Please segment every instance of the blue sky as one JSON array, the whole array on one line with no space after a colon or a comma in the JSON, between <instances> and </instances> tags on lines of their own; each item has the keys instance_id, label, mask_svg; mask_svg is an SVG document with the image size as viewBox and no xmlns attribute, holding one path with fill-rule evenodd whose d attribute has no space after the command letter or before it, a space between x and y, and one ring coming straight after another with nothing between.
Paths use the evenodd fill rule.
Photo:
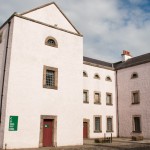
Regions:
<instances>
[{"instance_id":1,"label":"blue sky","mask_svg":"<svg viewBox=\"0 0 150 150\"><path fill-rule=\"evenodd\" d=\"M122 50L129 50L133 56L141 55L150 52L150 0L93 0L95 1L87 0L83 0L79 1L75 0L53 0L62 10L76 27L84 36L84 56L90 57L110 62L115 62L120 60L121 56ZM20 13L50 2L53 2L50 0L0 0L0 15L1 13L0 21L0 25L14 12Z\"/></svg>"}]
</instances>

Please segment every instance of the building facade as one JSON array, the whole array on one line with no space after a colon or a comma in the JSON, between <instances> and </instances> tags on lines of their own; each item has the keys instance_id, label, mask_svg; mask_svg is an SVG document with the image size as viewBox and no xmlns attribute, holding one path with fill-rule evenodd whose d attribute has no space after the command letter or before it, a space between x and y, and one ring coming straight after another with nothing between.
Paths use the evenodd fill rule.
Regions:
<instances>
[{"instance_id":1,"label":"building facade","mask_svg":"<svg viewBox=\"0 0 150 150\"><path fill-rule=\"evenodd\" d=\"M9 149L16 148L30 148L54 146L83 145L83 138L98 138L111 135L114 137L120 136L125 137L129 137L134 134L142 135L146 138L150 138L149 128L150 120L148 119L149 111L148 112L149 101L150 77L149 79L150 69L150 54L146 54L132 59L128 51L123 51L123 61L115 63L110 63L85 57L83 57L83 37L55 3L50 3L21 14L14 13L0 28L0 93L1 97L0 106L0 148L5 148ZM142 72L145 72L143 76Z\"/></svg>"}]
</instances>

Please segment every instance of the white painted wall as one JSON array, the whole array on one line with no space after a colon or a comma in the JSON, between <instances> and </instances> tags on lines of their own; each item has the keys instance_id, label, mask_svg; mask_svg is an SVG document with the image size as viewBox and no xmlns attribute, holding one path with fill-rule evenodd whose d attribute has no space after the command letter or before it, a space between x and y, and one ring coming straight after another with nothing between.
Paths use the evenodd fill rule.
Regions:
<instances>
[{"instance_id":1,"label":"white painted wall","mask_svg":"<svg viewBox=\"0 0 150 150\"><path fill-rule=\"evenodd\" d=\"M89 138L95 138L104 137L104 133L106 133L106 125L107 127L106 120L106 116L113 116L113 128L114 132L112 132L114 137L117 135L116 126L116 95L115 82L116 84L115 77L115 71L110 70L96 67L91 66L83 64L83 70L87 72L88 76L89 77L83 77L83 89L89 90L89 104L83 103L83 110L84 110L83 114L83 118L88 119L90 119L90 131ZM101 115L102 117L102 133L94 133L94 115ZM100 91L101 93L101 105L97 104L94 104L94 91ZM106 105L106 92L112 93L112 97L113 97L112 101L113 105L112 106ZM110 76L113 82L105 81L106 76ZM94 78L95 73L98 73L100 76L100 80ZM110 136L110 133L107 133L108 136Z\"/></svg>"},{"instance_id":2,"label":"white painted wall","mask_svg":"<svg viewBox=\"0 0 150 150\"><path fill-rule=\"evenodd\" d=\"M73 31L71 32L77 33L77 32L73 27L66 19L63 15L55 5L56 4L52 4L50 5L49 5L40 9L38 9L29 13L23 15L23 16L36 20L41 22L46 23L53 26L56 25L57 25L57 27L68 30L69 31Z\"/></svg>"},{"instance_id":3,"label":"white painted wall","mask_svg":"<svg viewBox=\"0 0 150 150\"><path fill-rule=\"evenodd\" d=\"M30 148L39 146L40 120L40 115L57 115L57 146L72 145L82 145L83 143L82 134L83 124L83 119L81 114L83 109L82 106L82 91L83 87L82 82L82 78L83 50L83 37L78 36L61 31L45 26L22 19L15 17L12 46L10 73L8 83L7 104L6 119L4 140L3 147L6 142L8 148ZM47 89L43 88L43 65L45 65L58 68L58 90ZM12 132L8 131L9 119L9 115L19 116L18 131ZM58 48L50 47L45 44L45 40L47 36L52 36L56 38L58 42Z\"/></svg>"},{"instance_id":4,"label":"white painted wall","mask_svg":"<svg viewBox=\"0 0 150 150\"><path fill-rule=\"evenodd\" d=\"M3 146L4 133L5 119L6 106L7 92L9 71L10 62L11 46L13 30L13 20L12 18L11 22L9 34L8 47L7 54L7 58L8 58L6 62L5 74L4 83L3 97L2 108L2 118L0 126L0 148L4 147ZM0 95L1 97L2 87L2 83L4 71L3 72L4 68L4 61L6 53L6 49L8 34L8 23L0 30L3 32L3 36L2 43L0 45Z\"/></svg>"},{"instance_id":5,"label":"white painted wall","mask_svg":"<svg viewBox=\"0 0 150 150\"><path fill-rule=\"evenodd\" d=\"M139 65L132 67L124 69L119 70L118 73L118 86L119 106L119 124L120 136L125 137L129 137L133 135L132 130L132 116L135 115L141 115L142 127L142 134L144 137L145 138L150 138L150 108L150 76L149 78L150 72L150 63L146 63L146 64ZM132 105L131 92L138 90L140 91L140 104L138 104ZM131 79L131 76L133 72L137 72L139 77L135 79Z\"/></svg>"}]
</instances>

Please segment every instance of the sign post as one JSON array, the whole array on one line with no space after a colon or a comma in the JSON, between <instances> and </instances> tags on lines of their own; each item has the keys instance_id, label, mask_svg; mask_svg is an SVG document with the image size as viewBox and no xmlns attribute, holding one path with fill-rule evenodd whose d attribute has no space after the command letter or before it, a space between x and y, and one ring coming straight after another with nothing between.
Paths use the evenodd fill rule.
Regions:
<instances>
[{"instance_id":1,"label":"sign post","mask_svg":"<svg viewBox=\"0 0 150 150\"><path fill-rule=\"evenodd\" d=\"M17 131L18 127L18 116L10 116L9 119L9 131Z\"/></svg>"}]
</instances>

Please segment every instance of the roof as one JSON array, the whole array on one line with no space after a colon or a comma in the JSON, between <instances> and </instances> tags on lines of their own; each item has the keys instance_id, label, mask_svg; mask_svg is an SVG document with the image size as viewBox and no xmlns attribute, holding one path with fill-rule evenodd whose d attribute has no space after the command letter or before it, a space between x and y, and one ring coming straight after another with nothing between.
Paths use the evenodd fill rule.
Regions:
<instances>
[{"instance_id":1,"label":"roof","mask_svg":"<svg viewBox=\"0 0 150 150\"><path fill-rule=\"evenodd\" d=\"M124 62L120 61L115 63L111 63L107 62L94 59L86 57L83 57L83 61L85 61L82 63L89 65L102 68L113 70L118 70L130 67L135 66L146 63L150 62L150 53L146 53L148 54L144 54L136 57L131 58Z\"/></svg>"},{"instance_id":2,"label":"roof","mask_svg":"<svg viewBox=\"0 0 150 150\"><path fill-rule=\"evenodd\" d=\"M83 57L83 62L84 64L93 66L107 69L112 70L114 70L113 64L108 62L103 61L94 59L93 58Z\"/></svg>"},{"instance_id":3,"label":"roof","mask_svg":"<svg viewBox=\"0 0 150 150\"><path fill-rule=\"evenodd\" d=\"M143 55L142 55L128 59L127 61L123 62L114 63L114 66L116 70L117 70L130 67L142 64L150 62L150 53L148 53Z\"/></svg>"}]
</instances>

